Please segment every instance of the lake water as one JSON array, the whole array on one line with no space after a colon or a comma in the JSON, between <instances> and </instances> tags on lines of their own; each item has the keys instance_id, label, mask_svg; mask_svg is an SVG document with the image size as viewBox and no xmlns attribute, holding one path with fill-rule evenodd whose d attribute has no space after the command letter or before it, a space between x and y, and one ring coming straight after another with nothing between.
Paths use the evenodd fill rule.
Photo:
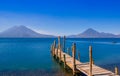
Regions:
<instances>
[{"instance_id":1,"label":"lake water","mask_svg":"<svg viewBox=\"0 0 120 76\"><path fill-rule=\"evenodd\" d=\"M11 38L1 38L0 41L0 76L38 76L69 76L73 73L69 73L72 71L65 71L62 66L59 65L52 57L50 51L50 46L53 42L53 41L58 39L50 38ZM120 68L120 39L114 38L109 39L105 38L101 39L100 38L94 39L81 39L71 38L73 39L68 38L67 40L66 38L66 48L71 48L73 42L75 42L77 47L77 54L79 50L80 51L81 57L81 61L84 62L88 62L89 52L89 46L90 44L93 48L93 58L95 62L95 64L107 69L113 71L115 66L119 66L117 67ZM77 56L76 57L77 59Z\"/></svg>"}]
</instances>

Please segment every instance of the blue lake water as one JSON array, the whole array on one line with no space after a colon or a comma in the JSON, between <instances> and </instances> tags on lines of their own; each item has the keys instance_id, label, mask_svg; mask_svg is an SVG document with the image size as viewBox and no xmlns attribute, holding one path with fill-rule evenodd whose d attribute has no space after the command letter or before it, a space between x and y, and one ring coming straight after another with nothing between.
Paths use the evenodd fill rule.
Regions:
<instances>
[{"instance_id":1,"label":"blue lake water","mask_svg":"<svg viewBox=\"0 0 120 76\"><path fill-rule=\"evenodd\" d=\"M21 76L27 76L26 72L27 73L29 73L29 75L34 73L35 74L40 74L35 76L57 76L59 75L68 76L72 75L69 73L64 71L60 65L52 58L50 51L50 46L53 42L53 41L58 39L50 38L11 38L0 38L0 76L2 76L4 72L9 74L5 76L8 76L13 73L14 74L22 74ZM95 62L95 64L107 69L114 71L113 70L115 66L118 66L120 69L120 39L116 38L106 39L108 38L99 39L101 38L93 39L95 38L89 39L83 39L69 38L67 39L66 40L66 48L71 48L73 42L77 43L76 44L77 50L77 54L79 50L80 51L81 61L84 62L88 62L89 60L89 46L91 45L93 48L93 58ZM20 75L16 75L17 76L18 76ZM35 75L30 75L33 76ZM62 43L62 40L61 41ZM76 57L77 59L77 56Z\"/></svg>"}]
</instances>

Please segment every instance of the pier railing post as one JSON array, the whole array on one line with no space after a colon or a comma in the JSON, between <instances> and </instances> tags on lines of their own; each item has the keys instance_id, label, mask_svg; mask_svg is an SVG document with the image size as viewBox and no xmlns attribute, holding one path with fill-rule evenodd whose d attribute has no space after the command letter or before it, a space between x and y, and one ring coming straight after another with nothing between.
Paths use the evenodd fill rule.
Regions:
<instances>
[{"instance_id":1,"label":"pier railing post","mask_svg":"<svg viewBox=\"0 0 120 76\"><path fill-rule=\"evenodd\" d=\"M60 48L59 51L60 49L59 61L61 64L61 55L62 49L61 51L61 46L60 44Z\"/></svg>"},{"instance_id":2,"label":"pier railing post","mask_svg":"<svg viewBox=\"0 0 120 76\"><path fill-rule=\"evenodd\" d=\"M61 46L60 41L60 36L58 36L58 45L60 50L60 44Z\"/></svg>"},{"instance_id":3,"label":"pier railing post","mask_svg":"<svg viewBox=\"0 0 120 76\"><path fill-rule=\"evenodd\" d=\"M72 50L73 62L73 75L75 76L76 72L76 64L75 60L76 52L76 45L77 44L73 43Z\"/></svg>"},{"instance_id":4,"label":"pier railing post","mask_svg":"<svg viewBox=\"0 0 120 76\"><path fill-rule=\"evenodd\" d=\"M94 64L94 59L92 57L92 64Z\"/></svg>"},{"instance_id":5,"label":"pier railing post","mask_svg":"<svg viewBox=\"0 0 120 76\"><path fill-rule=\"evenodd\" d=\"M65 53L65 41L66 37L64 35L63 40L63 50Z\"/></svg>"},{"instance_id":6,"label":"pier railing post","mask_svg":"<svg viewBox=\"0 0 120 76\"><path fill-rule=\"evenodd\" d=\"M56 49L56 40L54 40L54 46Z\"/></svg>"},{"instance_id":7,"label":"pier railing post","mask_svg":"<svg viewBox=\"0 0 120 76\"><path fill-rule=\"evenodd\" d=\"M118 71L118 67L115 67L115 75L119 75Z\"/></svg>"},{"instance_id":8,"label":"pier railing post","mask_svg":"<svg viewBox=\"0 0 120 76\"><path fill-rule=\"evenodd\" d=\"M54 40L53 48L54 56L55 58L56 54L55 52L56 50L56 41Z\"/></svg>"},{"instance_id":9,"label":"pier railing post","mask_svg":"<svg viewBox=\"0 0 120 76\"><path fill-rule=\"evenodd\" d=\"M89 46L89 65L90 69L89 72L89 76L92 76L92 64L93 63L92 59L93 61L92 56L92 46Z\"/></svg>"},{"instance_id":10,"label":"pier railing post","mask_svg":"<svg viewBox=\"0 0 120 76\"><path fill-rule=\"evenodd\" d=\"M66 68L66 55L65 54L63 55L64 59L64 68Z\"/></svg>"},{"instance_id":11,"label":"pier railing post","mask_svg":"<svg viewBox=\"0 0 120 76\"><path fill-rule=\"evenodd\" d=\"M58 57L58 47L57 45L56 56L56 60Z\"/></svg>"},{"instance_id":12,"label":"pier railing post","mask_svg":"<svg viewBox=\"0 0 120 76\"><path fill-rule=\"evenodd\" d=\"M58 47L59 57L58 55L59 59L59 62L61 62L61 50L62 52L61 47L60 36L58 36Z\"/></svg>"}]
</instances>

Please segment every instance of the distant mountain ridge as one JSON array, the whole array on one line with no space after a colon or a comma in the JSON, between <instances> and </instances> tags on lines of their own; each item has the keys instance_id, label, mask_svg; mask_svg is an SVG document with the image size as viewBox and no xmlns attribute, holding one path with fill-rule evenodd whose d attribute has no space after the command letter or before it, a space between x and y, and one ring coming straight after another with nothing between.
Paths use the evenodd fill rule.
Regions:
<instances>
[{"instance_id":1,"label":"distant mountain ridge","mask_svg":"<svg viewBox=\"0 0 120 76\"><path fill-rule=\"evenodd\" d=\"M25 26L15 26L13 27L8 29L0 33L0 37L5 38L14 38L12 37L17 38L45 38L48 37L46 38L51 37L55 37L51 35L40 34L36 32Z\"/></svg>"},{"instance_id":2,"label":"distant mountain ridge","mask_svg":"<svg viewBox=\"0 0 120 76\"><path fill-rule=\"evenodd\" d=\"M12 27L2 32L0 32L0 38L53 38L57 37L57 36L42 34L38 33L31 29L25 26L16 26ZM110 33L99 32L91 28L90 28L86 30L82 33L76 35L72 35L66 36L69 38L120 38L120 35L117 35Z\"/></svg>"},{"instance_id":3,"label":"distant mountain ridge","mask_svg":"<svg viewBox=\"0 0 120 76\"><path fill-rule=\"evenodd\" d=\"M71 35L67 37L72 38L119 38L120 36L120 35L115 35L111 33L109 33L99 32L91 28L88 29L82 33L75 35Z\"/></svg>"}]
</instances>

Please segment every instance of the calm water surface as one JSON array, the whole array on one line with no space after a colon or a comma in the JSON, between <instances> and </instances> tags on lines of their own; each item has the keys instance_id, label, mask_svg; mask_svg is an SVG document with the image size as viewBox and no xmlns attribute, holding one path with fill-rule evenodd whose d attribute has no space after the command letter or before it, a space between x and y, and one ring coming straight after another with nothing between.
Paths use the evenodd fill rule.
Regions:
<instances>
[{"instance_id":1,"label":"calm water surface","mask_svg":"<svg viewBox=\"0 0 120 76\"><path fill-rule=\"evenodd\" d=\"M1 38L0 41L0 76L5 76L3 75L10 76L69 76L71 75L70 71L64 71L62 66L59 65L52 57L50 51L50 46L54 40L58 40L57 39L49 38L21 38L11 38L13 39L7 38ZM71 48L72 43L75 42L77 46L77 52L80 51L81 57L81 61L84 62L88 62L89 46L90 45L94 46L93 47L93 58L95 62L95 64L110 70L114 70L114 66L118 66L120 69L120 39L105 39L107 38L101 39L76 39L72 38L74 39L67 39L66 42L66 48ZM67 51L66 49L65 51ZM77 56L76 57L77 59Z\"/></svg>"}]
</instances>

